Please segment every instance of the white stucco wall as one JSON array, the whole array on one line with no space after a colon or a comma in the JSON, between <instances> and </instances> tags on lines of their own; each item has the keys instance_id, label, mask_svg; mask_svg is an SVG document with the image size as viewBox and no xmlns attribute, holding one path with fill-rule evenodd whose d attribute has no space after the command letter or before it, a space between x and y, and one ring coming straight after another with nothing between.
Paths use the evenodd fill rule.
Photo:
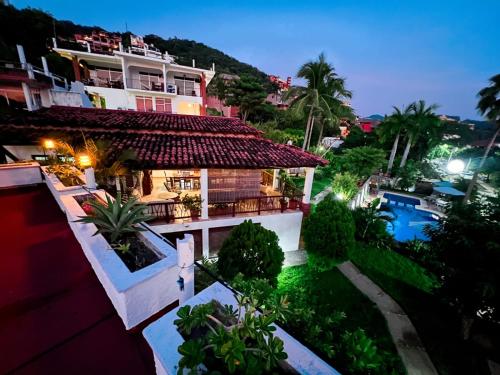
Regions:
<instances>
[{"instance_id":1,"label":"white stucco wall","mask_svg":"<svg viewBox=\"0 0 500 375\"><path fill-rule=\"evenodd\" d=\"M71 107L84 107L82 97L83 96L79 93L59 90L51 90L50 93L52 100L51 105L66 106Z\"/></svg>"},{"instance_id":2,"label":"white stucco wall","mask_svg":"<svg viewBox=\"0 0 500 375\"><path fill-rule=\"evenodd\" d=\"M97 94L105 98L106 104L106 109L136 109L135 98L130 97L125 90L121 89L109 88L105 87L85 86L86 89L89 94Z\"/></svg>"},{"instance_id":3,"label":"white stucco wall","mask_svg":"<svg viewBox=\"0 0 500 375\"><path fill-rule=\"evenodd\" d=\"M70 227L81 246L94 271L123 322L126 329L131 329L156 313L179 299L180 293L177 283L178 276L182 270L177 265L177 257L176 250L149 232L140 233L154 246L156 251L164 255L164 258L151 265L134 272L130 272L124 263L112 249L102 235L93 236L97 229L93 224L75 223L79 216L85 216L84 212L71 195L61 197ZM98 194L104 197L104 192L99 190Z\"/></svg>"},{"instance_id":4,"label":"white stucco wall","mask_svg":"<svg viewBox=\"0 0 500 375\"><path fill-rule=\"evenodd\" d=\"M85 193L85 190L80 186L71 186L67 187L53 174L47 173L47 167L41 167L42 172L45 177L45 181L47 186L51 192L62 211L65 212L65 206L62 201L61 197L67 195L73 195L79 193ZM85 185L86 181L85 175L78 171L79 177Z\"/></svg>"},{"instance_id":5,"label":"white stucco wall","mask_svg":"<svg viewBox=\"0 0 500 375\"><path fill-rule=\"evenodd\" d=\"M232 305L236 308L237 304L234 296L231 291L226 288L220 283L216 282L184 303L177 308L171 311L144 329L143 334L151 348L154 355L156 370L157 375L172 375L177 374L177 369L178 363L181 357L177 349L184 341L174 323L178 309L185 305L189 305L193 306L206 303L215 300L219 301L222 305ZM328 375L326 374L338 375L338 372L278 326L276 326L275 336L279 337L284 343L284 349L288 356L287 362L300 374L309 374L314 375L321 374Z\"/></svg>"},{"instance_id":6,"label":"white stucco wall","mask_svg":"<svg viewBox=\"0 0 500 375\"><path fill-rule=\"evenodd\" d=\"M4 164L0 164L0 188L3 188L19 186L30 185L40 183L42 182L42 177L39 164L35 162L29 163L20 163Z\"/></svg>"},{"instance_id":7,"label":"white stucco wall","mask_svg":"<svg viewBox=\"0 0 500 375\"><path fill-rule=\"evenodd\" d=\"M172 233L202 229L203 243L203 252L204 256L209 256L208 234L210 228L227 227L241 224L245 220L251 220L255 223L260 223L264 228L275 231L279 238L279 243L283 251L293 251L298 250L303 213L300 211L293 212L275 213L263 213L260 215L242 215L235 217L227 217L215 218L204 220L196 220L184 223L153 225L156 231L160 233Z\"/></svg>"}]
</instances>

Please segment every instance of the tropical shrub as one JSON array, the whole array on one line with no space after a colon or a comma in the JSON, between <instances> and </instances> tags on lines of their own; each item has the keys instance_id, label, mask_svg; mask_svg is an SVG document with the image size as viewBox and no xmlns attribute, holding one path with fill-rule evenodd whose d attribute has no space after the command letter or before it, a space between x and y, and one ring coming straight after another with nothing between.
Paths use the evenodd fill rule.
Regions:
<instances>
[{"instance_id":1,"label":"tropical shrub","mask_svg":"<svg viewBox=\"0 0 500 375\"><path fill-rule=\"evenodd\" d=\"M384 164L386 156L386 152L381 149L369 146L364 146L343 150L343 155L345 170L354 174L356 174L362 177L368 177L382 167Z\"/></svg>"},{"instance_id":2,"label":"tropical shrub","mask_svg":"<svg viewBox=\"0 0 500 375\"><path fill-rule=\"evenodd\" d=\"M331 269L337 263L347 258L347 253L354 245L354 239L355 227L351 212L347 207L345 203L334 199L331 194L316 206L316 210L307 218L304 224L304 237L305 245L308 255L309 263L315 268L322 270Z\"/></svg>"},{"instance_id":3,"label":"tropical shrub","mask_svg":"<svg viewBox=\"0 0 500 375\"><path fill-rule=\"evenodd\" d=\"M397 170L396 175L396 186L401 189L407 191L414 186L416 182L419 175L419 171L416 164L410 159L405 165Z\"/></svg>"},{"instance_id":4,"label":"tropical shrub","mask_svg":"<svg viewBox=\"0 0 500 375\"><path fill-rule=\"evenodd\" d=\"M471 324L480 315L482 319L498 322L500 318L500 274L498 265L500 264L500 223L498 213L498 197L491 199L487 202L472 201L467 204L456 202L446 211L447 215L441 219L436 227L426 227L426 232L430 239L430 246L439 256L439 260L444 264L443 271L443 283L440 291L445 300L454 306L463 322L462 333L463 337L467 338Z\"/></svg>"},{"instance_id":5,"label":"tropical shrub","mask_svg":"<svg viewBox=\"0 0 500 375\"><path fill-rule=\"evenodd\" d=\"M393 221L393 217L377 209L380 202L380 198L378 198L369 203L367 207L358 207L352 211L352 214L356 229L355 236L356 240L366 242L378 247L388 247L392 242L392 236L387 231L387 224Z\"/></svg>"},{"instance_id":6,"label":"tropical shrub","mask_svg":"<svg viewBox=\"0 0 500 375\"><path fill-rule=\"evenodd\" d=\"M278 237L275 232L264 228L259 224L255 224L250 220L245 220L243 223L233 228L229 236L224 242L218 254L218 270L221 276L230 280L240 273L249 278L263 278L268 280L272 285L276 284L277 277L281 270L284 259L284 255L279 243Z\"/></svg>"},{"instance_id":7,"label":"tropical shrub","mask_svg":"<svg viewBox=\"0 0 500 375\"><path fill-rule=\"evenodd\" d=\"M92 214L81 217L76 222L96 224L97 230L93 235L102 234L109 239L114 244L128 234L145 230L136 224L152 219L144 213L147 207L142 204L137 204L137 198L131 198L122 204L121 201L121 194L119 193L115 201L106 194L106 203L95 200L90 200L86 203L93 209Z\"/></svg>"},{"instance_id":8,"label":"tropical shrub","mask_svg":"<svg viewBox=\"0 0 500 375\"><path fill-rule=\"evenodd\" d=\"M272 334L277 328L272 324L277 320L279 308L270 307L257 315L257 307L253 296L236 295L237 309L227 305L223 306L214 301L203 305L199 305L192 308L188 305L181 307L177 313L178 319L173 322L185 339L184 343L178 347L178 352L183 356L179 362L179 373L183 373L183 369L189 369L195 372L199 365L204 364L210 373L223 373L260 374L264 372L274 373L279 367L287 368L285 361L287 357L282 340ZM286 299L282 303L286 307ZM197 335L191 335L195 330Z\"/></svg>"},{"instance_id":9,"label":"tropical shrub","mask_svg":"<svg viewBox=\"0 0 500 375\"><path fill-rule=\"evenodd\" d=\"M348 172L336 174L333 180L332 185L332 189L336 197L344 201L349 201L357 194L358 190L358 182L359 178L355 175Z\"/></svg>"}]
</instances>

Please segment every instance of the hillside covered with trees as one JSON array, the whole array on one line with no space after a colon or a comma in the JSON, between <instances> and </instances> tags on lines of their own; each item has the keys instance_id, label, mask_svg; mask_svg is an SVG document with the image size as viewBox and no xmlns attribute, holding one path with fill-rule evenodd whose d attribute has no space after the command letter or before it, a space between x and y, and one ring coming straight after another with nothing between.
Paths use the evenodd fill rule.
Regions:
<instances>
[{"instance_id":1,"label":"hillside covered with trees","mask_svg":"<svg viewBox=\"0 0 500 375\"><path fill-rule=\"evenodd\" d=\"M58 39L67 40L73 39L74 34L79 33L87 34L95 30L113 32L98 26L82 26L66 20L58 20L42 10L30 8L18 9L13 6L0 3L0 60L17 61L16 43L24 46L28 60L35 65L41 66L40 57L50 53L51 39L56 35ZM148 43L152 43L159 49L177 57L177 63L184 65L191 65L192 58L196 60L197 67L204 68L210 68L215 62L217 72L252 76L265 85L267 81L267 74L254 67L229 56L221 51L191 40L175 38L165 39L159 36L151 34L145 36L144 40ZM71 78L71 70L63 59L53 55L48 58L51 69L57 73ZM121 35L125 46L129 43L130 32L124 33L116 32Z\"/></svg>"}]
</instances>

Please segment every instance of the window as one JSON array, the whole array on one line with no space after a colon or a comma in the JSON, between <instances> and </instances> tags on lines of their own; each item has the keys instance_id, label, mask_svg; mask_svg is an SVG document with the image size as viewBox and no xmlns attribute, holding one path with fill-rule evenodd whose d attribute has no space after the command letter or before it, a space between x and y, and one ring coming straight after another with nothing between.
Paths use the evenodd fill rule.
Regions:
<instances>
[{"instance_id":1,"label":"window","mask_svg":"<svg viewBox=\"0 0 500 375\"><path fill-rule=\"evenodd\" d=\"M156 110L157 112L161 112L172 113L172 109L171 100L167 98L158 98L157 96L156 101Z\"/></svg>"},{"instance_id":2,"label":"window","mask_svg":"<svg viewBox=\"0 0 500 375\"><path fill-rule=\"evenodd\" d=\"M149 112L153 111L153 97L136 96L136 99L137 111Z\"/></svg>"}]
</instances>

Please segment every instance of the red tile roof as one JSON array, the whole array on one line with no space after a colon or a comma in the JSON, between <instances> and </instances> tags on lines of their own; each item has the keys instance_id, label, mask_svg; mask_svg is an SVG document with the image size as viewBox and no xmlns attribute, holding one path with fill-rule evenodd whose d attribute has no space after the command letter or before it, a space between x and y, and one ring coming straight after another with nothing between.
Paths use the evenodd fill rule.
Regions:
<instances>
[{"instance_id":1,"label":"red tile roof","mask_svg":"<svg viewBox=\"0 0 500 375\"><path fill-rule=\"evenodd\" d=\"M50 108L44 108L34 112L29 112L21 117L12 117L12 123L42 125L57 128L63 127L92 128L123 130L173 131L199 132L245 134L261 134L258 130L247 125L237 118L229 118L210 116L183 115L175 114L101 109L54 106Z\"/></svg>"},{"instance_id":2,"label":"red tile roof","mask_svg":"<svg viewBox=\"0 0 500 375\"><path fill-rule=\"evenodd\" d=\"M75 138L81 138L82 133L91 138L107 140L117 149L132 149L137 153L139 167L152 169L185 168L272 168L313 167L326 164L325 160L315 155L303 151L296 147L275 143L262 137L260 132L237 119L212 117L148 113L124 111L59 107L52 107L20 116L0 117L0 133L4 138L23 137L35 142L42 136L54 136L54 132Z\"/></svg>"}]
</instances>

